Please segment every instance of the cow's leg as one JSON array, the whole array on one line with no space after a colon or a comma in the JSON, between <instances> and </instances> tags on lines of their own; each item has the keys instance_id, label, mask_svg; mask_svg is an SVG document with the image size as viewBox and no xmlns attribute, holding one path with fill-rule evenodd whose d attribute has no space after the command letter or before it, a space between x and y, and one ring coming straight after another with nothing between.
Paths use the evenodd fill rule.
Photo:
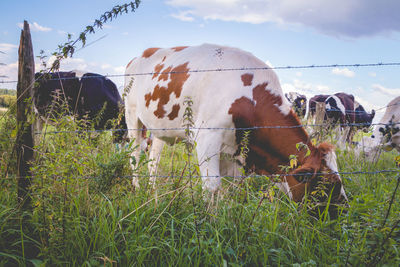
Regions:
<instances>
[{"instance_id":1,"label":"cow's leg","mask_svg":"<svg viewBox=\"0 0 400 267\"><path fill-rule=\"evenodd\" d=\"M130 108L129 111L127 109L125 116L126 114L126 120L128 131L128 135L129 139L133 142L133 147L135 147L134 151L132 153L132 157L134 157L136 161L136 164L139 160L140 155L142 148L141 150L141 145L143 141L142 131L144 130L143 125L136 115L136 111L135 108ZM139 188L139 182L138 177L133 177L132 180L132 184L135 188ZM130 162L132 166L134 165L131 157Z\"/></svg>"},{"instance_id":2,"label":"cow's leg","mask_svg":"<svg viewBox=\"0 0 400 267\"><path fill-rule=\"evenodd\" d=\"M196 148L198 157L200 171L201 173L203 185L203 189L215 193L219 189L221 181L220 172L220 157L221 143L222 137L221 133L212 133L205 131L199 133L197 140L197 144Z\"/></svg>"},{"instance_id":3,"label":"cow's leg","mask_svg":"<svg viewBox=\"0 0 400 267\"><path fill-rule=\"evenodd\" d=\"M238 159L239 158L238 156L234 157L229 154L220 154L220 175L223 176L229 176L235 178L233 179L242 178L244 174L240 171L240 167L244 166L243 162Z\"/></svg>"},{"instance_id":4,"label":"cow's leg","mask_svg":"<svg viewBox=\"0 0 400 267\"><path fill-rule=\"evenodd\" d=\"M154 138L152 144L149 156L149 163L148 165L150 177L150 184L152 184L154 190L155 186L155 182L157 178L157 174L158 166L160 161L162 149L163 149L164 143L163 141L157 138Z\"/></svg>"}]
</instances>

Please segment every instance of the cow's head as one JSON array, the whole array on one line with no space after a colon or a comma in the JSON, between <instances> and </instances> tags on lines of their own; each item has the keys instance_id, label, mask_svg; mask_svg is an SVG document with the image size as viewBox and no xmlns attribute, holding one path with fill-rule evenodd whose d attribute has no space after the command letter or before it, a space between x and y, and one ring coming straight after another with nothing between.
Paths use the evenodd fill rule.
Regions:
<instances>
[{"instance_id":1,"label":"cow's head","mask_svg":"<svg viewBox=\"0 0 400 267\"><path fill-rule=\"evenodd\" d=\"M393 119L395 119L392 117L388 124L379 128L379 131L382 136L382 148L386 151L391 151L392 149L397 147L400 143L400 128L398 124L394 123Z\"/></svg>"},{"instance_id":2,"label":"cow's head","mask_svg":"<svg viewBox=\"0 0 400 267\"><path fill-rule=\"evenodd\" d=\"M373 119L375 115L375 111L376 110L372 109L370 114L366 114L366 118L364 124L365 122L364 127L364 132L368 132L368 128L371 126Z\"/></svg>"},{"instance_id":3,"label":"cow's head","mask_svg":"<svg viewBox=\"0 0 400 267\"><path fill-rule=\"evenodd\" d=\"M360 123L362 128L364 132L368 132L368 128L371 126L373 119L375 115L375 111L376 110L372 109L371 113L367 113L363 107L362 105L358 104L358 106L355 110L355 123Z\"/></svg>"},{"instance_id":4,"label":"cow's head","mask_svg":"<svg viewBox=\"0 0 400 267\"><path fill-rule=\"evenodd\" d=\"M291 192L293 200L298 202L302 200L307 192L316 202L326 202L331 195L331 203L342 204L347 202L347 197L343 188L342 181L338 172L336 157L333 146L327 143L323 143L311 150L311 154L305 158L304 163L288 175L287 179Z\"/></svg>"},{"instance_id":5,"label":"cow's head","mask_svg":"<svg viewBox=\"0 0 400 267\"><path fill-rule=\"evenodd\" d=\"M285 96L292 105L293 108L296 113L299 117L304 117L306 113L307 104L307 100L306 96L295 92L288 92L290 93L285 93Z\"/></svg>"}]
</instances>

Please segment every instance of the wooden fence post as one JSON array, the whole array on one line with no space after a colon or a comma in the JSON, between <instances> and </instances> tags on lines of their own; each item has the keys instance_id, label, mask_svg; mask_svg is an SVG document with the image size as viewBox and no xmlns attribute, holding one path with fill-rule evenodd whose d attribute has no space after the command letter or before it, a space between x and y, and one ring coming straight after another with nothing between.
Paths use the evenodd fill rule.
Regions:
<instances>
[{"instance_id":1,"label":"wooden fence post","mask_svg":"<svg viewBox=\"0 0 400 267\"><path fill-rule=\"evenodd\" d=\"M31 201L30 190L31 181L30 162L33 158L33 146L32 125L27 119L27 114L29 114L30 102L27 100L32 98L32 88L34 84L34 75L35 71L34 66L34 57L29 25L25 20L23 28L21 32L21 36L19 50L18 81L17 88L17 133L16 148L17 156L18 178L18 201L21 205L21 207L25 208L29 206Z\"/></svg>"},{"instance_id":2,"label":"wooden fence post","mask_svg":"<svg viewBox=\"0 0 400 267\"><path fill-rule=\"evenodd\" d=\"M325 130L323 124L324 124L325 112L325 103L323 102L317 102L316 105L316 109L315 124L319 126L316 126L316 129L318 129L318 140L321 141L322 141L324 130Z\"/></svg>"}]
</instances>

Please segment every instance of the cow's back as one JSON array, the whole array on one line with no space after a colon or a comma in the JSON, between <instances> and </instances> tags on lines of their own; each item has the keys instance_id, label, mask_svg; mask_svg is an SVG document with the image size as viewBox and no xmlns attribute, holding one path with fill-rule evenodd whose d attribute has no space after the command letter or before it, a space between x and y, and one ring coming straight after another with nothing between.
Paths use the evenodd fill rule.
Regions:
<instances>
[{"instance_id":1,"label":"cow's back","mask_svg":"<svg viewBox=\"0 0 400 267\"><path fill-rule=\"evenodd\" d=\"M266 64L249 53L235 48L205 44L197 47L184 47L165 49L147 49L142 56L131 61L127 68L126 74L131 76L126 79L125 86L129 88L126 103L127 109L135 107L137 117L149 128L181 128L183 123L183 115L185 108L184 101L188 96L193 102L192 109L194 118L195 127L233 127L232 116L228 114L229 108L235 100L241 97L253 98L253 87L263 83L268 83L267 87L272 93L280 96L284 100L278 79L272 70L268 69ZM179 136L183 137L184 132L164 131L155 131L156 136L164 135ZM282 105L283 112L289 113L289 103ZM250 69L244 70L236 70L242 68L259 68L259 70Z\"/></svg>"}]
</instances>

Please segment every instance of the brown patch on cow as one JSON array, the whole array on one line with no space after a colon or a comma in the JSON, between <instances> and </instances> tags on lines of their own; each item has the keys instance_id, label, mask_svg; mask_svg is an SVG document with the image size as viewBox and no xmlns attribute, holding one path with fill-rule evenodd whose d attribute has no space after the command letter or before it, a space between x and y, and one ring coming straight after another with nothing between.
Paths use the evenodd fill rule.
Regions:
<instances>
[{"instance_id":1,"label":"brown patch on cow","mask_svg":"<svg viewBox=\"0 0 400 267\"><path fill-rule=\"evenodd\" d=\"M267 83L263 83L255 86L252 90L253 94L251 99L247 97L243 97L236 99L229 109L228 113L232 115L232 119L236 128L266 127L252 130L249 136L249 141L247 146L249 150L247 155L245 167L246 171L254 171L259 174L283 173L279 166L285 166L289 165L289 155L297 155L298 163L303 164L307 159L305 150L297 151L296 144L301 142L307 145L312 152L312 154L317 160L315 148L311 143L308 136L294 112L290 111L287 115L283 114L279 108L283 103L281 96L273 94L267 89ZM290 175L285 178L289 185L294 200L299 201L303 198L305 192L306 184L300 182L293 176ZM241 144L245 130L235 130L237 144ZM308 167L318 169L322 160L316 161L312 157ZM322 148L328 148L323 146Z\"/></svg>"},{"instance_id":2,"label":"brown patch on cow","mask_svg":"<svg viewBox=\"0 0 400 267\"><path fill-rule=\"evenodd\" d=\"M170 49L172 49L176 52L182 51L183 50L187 48L189 46L180 46L178 47L174 47Z\"/></svg>"},{"instance_id":3,"label":"brown patch on cow","mask_svg":"<svg viewBox=\"0 0 400 267\"><path fill-rule=\"evenodd\" d=\"M154 53L158 51L161 48L149 48L145 50L142 55L143 58L147 58L151 57Z\"/></svg>"},{"instance_id":4,"label":"brown patch on cow","mask_svg":"<svg viewBox=\"0 0 400 267\"><path fill-rule=\"evenodd\" d=\"M267 89L267 83L262 83L253 88L253 98L242 97L236 100L231 106L228 113L232 115L232 119L236 128L245 128L262 126L271 128L263 128L252 130L249 146L250 150L247 158L246 163L248 169L261 170L271 173L276 173L280 171L278 165L285 165L288 161L288 156L297 154L296 143L302 142L308 144L308 135L302 127L292 128L285 128L285 126L292 126L301 125L300 121L292 111L287 115L283 114L279 108L282 104L282 100L281 96L273 94ZM236 130L236 140L239 145L243 137L243 130ZM284 126L280 128L273 128L275 126Z\"/></svg>"},{"instance_id":5,"label":"brown patch on cow","mask_svg":"<svg viewBox=\"0 0 400 267\"><path fill-rule=\"evenodd\" d=\"M167 68L162 71L162 74L161 72L159 78L158 76L158 81L162 81L160 80L167 81L169 77L169 76L171 73L172 68L171 66Z\"/></svg>"},{"instance_id":6,"label":"brown patch on cow","mask_svg":"<svg viewBox=\"0 0 400 267\"><path fill-rule=\"evenodd\" d=\"M168 114L168 118L171 120L174 120L178 115L180 109L180 105L179 104L175 104L174 106L173 104L172 111Z\"/></svg>"},{"instance_id":7,"label":"brown patch on cow","mask_svg":"<svg viewBox=\"0 0 400 267\"><path fill-rule=\"evenodd\" d=\"M250 86L252 85L253 75L254 74L247 73L242 75L241 74L241 79L243 83L244 86Z\"/></svg>"},{"instance_id":8,"label":"brown patch on cow","mask_svg":"<svg viewBox=\"0 0 400 267\"><path fill-rule=\"evenodd\" d=\"M160 74L162 69L163 69L164 65L162 64L157 64L154 69L154 73L152 77L152 79L154 79Z\"/></svg>"},{"instance_id":9,"label":"brown patch on cow","mask_svg":"<svg viewBox=\"0 0 400 267\"><path fill-rule=\"evenodd\" d=\"M169 77L170 81L168 83L167 87L156 85L152 93L145 94L146 107L149 107L151 101L158 101L157 108L154 112L155 116L159 118L163 118L167 112L164 110L164 106L169 102L171 93L175 93L176 98L179 98L184 84L190 75L188 73L189 69L188 67L189 61L173 68L169 67L162 71L163 74L160 75L159 80L164 79ZM171 120L174 119L175 113L178 114L179 108L174 105L169 117ZM168 71L169 75L165 73Z\"/></svg>"}]
</instances>

